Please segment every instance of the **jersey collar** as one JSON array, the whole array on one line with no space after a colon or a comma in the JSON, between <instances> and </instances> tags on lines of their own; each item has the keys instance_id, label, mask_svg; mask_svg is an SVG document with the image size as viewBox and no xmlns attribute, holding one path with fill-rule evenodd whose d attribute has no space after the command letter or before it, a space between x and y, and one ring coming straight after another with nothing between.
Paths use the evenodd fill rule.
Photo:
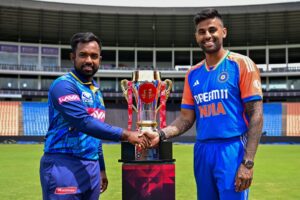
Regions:
<instances>
[{"instance_id":1,"label":"jersey collar","mask_svg":"<svg viewBox=\"0 0 300 200\"><path fill-rule=\"evenodd\" d=\"M206 60L205 61L205 69L208 71L213 71L217 69L218 67L223 61L230 53L229 49L228 51L227 49L224 55L220 60L215 66L208 66Z\"/></svg>"},{"instance_id":2,"label":"jersey collar","mask_svg":"<svg viewBox=\"0 0 300 200\"><path fill-rule=\"evenodd\" d=\"M98 83L97 85L96 81L92 80L93 81L88 81L74 69L69 73L74 77L74 78L82 84L85 85L93 85L93 86L98 88Z\"/></svg>"}]
</instances>

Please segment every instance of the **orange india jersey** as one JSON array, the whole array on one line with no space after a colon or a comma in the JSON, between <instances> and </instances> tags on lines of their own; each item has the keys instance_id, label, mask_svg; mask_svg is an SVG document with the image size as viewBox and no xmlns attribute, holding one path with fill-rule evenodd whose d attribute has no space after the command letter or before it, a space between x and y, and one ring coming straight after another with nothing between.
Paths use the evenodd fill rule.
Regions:
<instances>
[{"instance_id":1,"label":"orange india jersey","mask_svg":"<svg viewBox=\"0 0 300 200\"><path fill-rule=\"evenodd\" d=\"M228 138L241 135L247 131L248 117L246 116L244 104L247 102L257 100L262 100L262 94L259 70L251 59L242 55L228 51L217 65L209 69L204 60L190 69L187 73L185 79L184 89L181 107L183 109L191 109L195 111L196 117L196 123L197 139L199 140Z\"/></svg>"}]
</instances>

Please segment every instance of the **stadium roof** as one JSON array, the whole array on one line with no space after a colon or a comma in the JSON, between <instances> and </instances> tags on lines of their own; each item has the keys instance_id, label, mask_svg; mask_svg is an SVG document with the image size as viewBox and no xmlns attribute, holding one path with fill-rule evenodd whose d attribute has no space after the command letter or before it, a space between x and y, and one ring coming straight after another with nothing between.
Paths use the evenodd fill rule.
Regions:
<instances>
[{"instance_id":1,"label":"stadium roof","mask_svg":"<svg viewBox=\"0 0 300 200\"><path fill-rule=\"evenodd\" d=\"M196 46L194 39L194 34L193 15L205 7L162 7L158 8L148 7L126 7L86 5L46 2L26 0L0 0L0 27L1 31L0 38L1 41L15 41L36 43L63 44L69 44L69 39L75 32L84 31L91 31L100 36L105 46L150 47L191 47ZM225 42L226 46L243 46L287 44L300 44L300 2L292 2L290 3L281 3L257 5L224 6L216 7L224 17L225 24L230 32Z\"/></svg>"},{"instance_id":2,"label":"stadium roof","mask_svg":"<svg viewBox=\"0 0 300 200\"><path fill-rule=\"evenodd\" d=\"M65 3L71 4L92 5L105 6L128 7L214 7L225 6L258 5L263 4L286 3L295 2L298 0L253 0L249 1L233 0L229 1L221 0L208 1L200 0L187 0L183 1L165 0L164 1L158 0L145 1L143 0L111 0L107 1L95 0L84 1L80 0L35 0L38 1L50 2Z\"/></svg>"},{"instance_id":3,"label":"stadium roof","mask_svg":"<svg viewBox=\"0 0 300 200\"><path fill-rule=\"evenodd\" d=\"M116 14L122 14L145 15L192 15L198 12L203 9L212 6L186 7L147 7L111 6L107 6L88 4L78 4L51 2L46 1L26 0L1 0L0 5L14 7L32 9L37 9L59 11L89 13ZM236 4L236 6L213 6L216 8L223 14L236 14L257 13L266 12L289 11L296 11L300 9L300 1L292 1L276 0L273 2L285 2L283 3L279 3L251 5ZM261 0L261 2L268 2L268 0ZM253 0L253 2L258 2L258 0ZM205 5L210 5L208 4L202 4Z\"/></svg>"}]
</instances>

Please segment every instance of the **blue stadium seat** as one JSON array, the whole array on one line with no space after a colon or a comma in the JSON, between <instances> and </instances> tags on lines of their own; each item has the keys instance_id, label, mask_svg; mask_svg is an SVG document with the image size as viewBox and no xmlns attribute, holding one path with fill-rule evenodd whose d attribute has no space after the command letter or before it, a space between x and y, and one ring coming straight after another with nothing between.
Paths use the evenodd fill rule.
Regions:
<instances>
[{"instance_id":1,"label":"blue stadium seat","mask_svg":"<svg viewBox=\"0 0 300 200\"><path fill-rule=\"evenodd\" d=\"M22 102L23 114L23 125L24 135L27 136L43 136L46 134L48 127L49 123L48 116L48 104L45 102Z\"/></svg>"},{"instance_id":2,"label":"blue stadium seat","mask_svg":"<svg viewBox=\"0 0 300 200\"><path fill-rule=\"evenodd\" d=\"M263 130L266 134L266 136L281 136L282 134L282 104L280 103L264 103L263 106L263 113L264 117Z\"/></svg>"}]
</instances>

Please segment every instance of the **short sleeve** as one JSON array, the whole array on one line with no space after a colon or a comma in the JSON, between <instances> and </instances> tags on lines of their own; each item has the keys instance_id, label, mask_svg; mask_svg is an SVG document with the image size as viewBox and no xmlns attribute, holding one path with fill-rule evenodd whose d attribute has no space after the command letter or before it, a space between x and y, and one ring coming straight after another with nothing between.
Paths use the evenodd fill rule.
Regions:
<instances>
[{"instance_id":1,"label":"short sleeve","mask_svg":"<svg viewBox=\"0 0 300 200\"><path fill-rule=\"evenodd\" d=\"M184 88L182 98L181 108L188 109L194 109L194 101L192 93L190 87L189 80L189 76L191 71L188 71L185 77Z\"/></svg>"},{"instance_id":2,"label":"short sleeve","mask_svg":"<svg viewBox=\"0 0 300 200\"><path fill-rule=\"evenodd\" d=\"M249 58L245 56L244 55L239 64L240 64L240 77L239 86L240 84L241 97L244 103L247 102L255 100L262 100L262 92L260 74L259 70L254 62Z\"/></svg>"}]
</instances>

